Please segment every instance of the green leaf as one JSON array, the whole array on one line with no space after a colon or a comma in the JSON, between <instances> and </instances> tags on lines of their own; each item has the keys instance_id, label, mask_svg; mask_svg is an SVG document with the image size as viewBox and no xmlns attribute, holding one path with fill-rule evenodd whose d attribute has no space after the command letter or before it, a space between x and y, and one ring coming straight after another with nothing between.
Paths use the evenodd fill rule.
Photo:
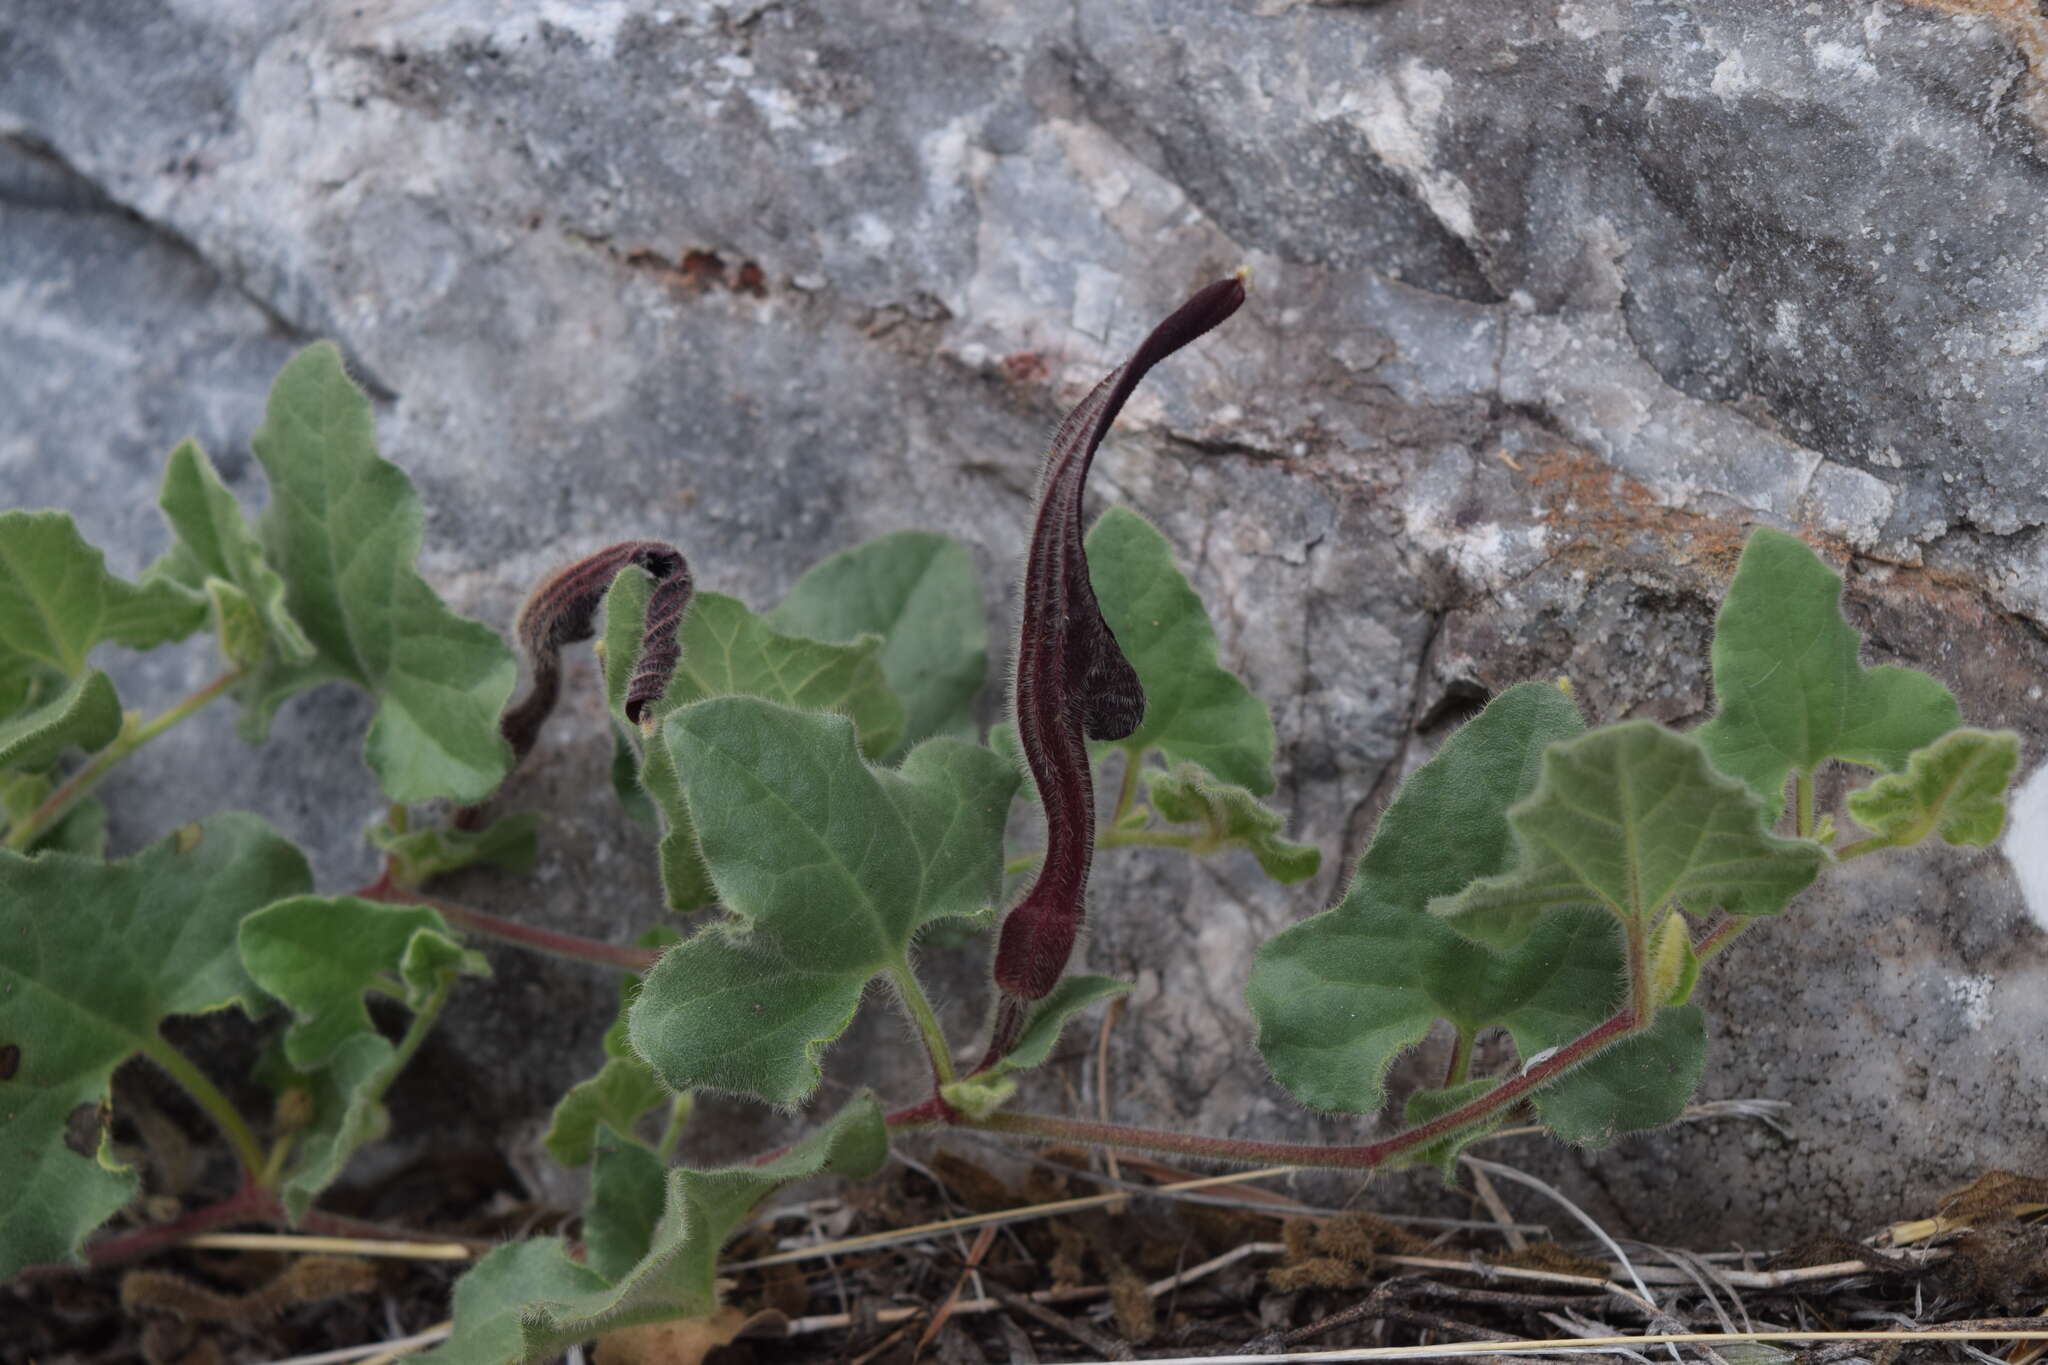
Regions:
<instances>
[{"instance_id":1,"label":"green leaf","mask_svg":"<svg viewBox=\"0 0 2048 1365\"><path fill-rule=\"evenodd\" d=\"M1603 1147L1622 1133L1660 1127L1679 1118L1696 1090L1704 1068L1707 1039L1704 1015L1696 1005L1682 1004L1659 1009L1649 1030L1621 1040L1533 1095L1540 1119L1562 1140L1583 1147ZM1532 1058L1548 1047L1562 1046L1585 1034L1599 1019L1586 1020L1582 1010L1579 1020L1551 1031L1510 1026L1522 1056ZM1611 1007L1592 1012L1604 1017ZM1560 1021L1567 1017L1561 1012L1552 1017Z\"/></svg>"},{"instance_id":2,"label":"green leaf","mask_svg":"<svg viewBox=\"0 0 2048 1365\"><path fill-rule=\"evenodd\" d=\"M700 931L659 960L629 1018L632 1045L673 1090L709 1088L754 1094L774 1103L799 1104L818 1082L818 1055L846 1028L870 979L879 973L908 970L907 953L918 930L939 918L977 914L1000 892L1003 829L1017 780L1014 769L983 747L949 739L926 740L894 771L870 767L859 757L852 724L843 717L793 711L751 697L708 700L673 713L659 733L696 817L699 842L719 896L734 916Z\"/></svg>"},{"instance_id":3,"label":"green leaf","mask_svg":"<svg viewBox=\"0 0 2048 1365\"><path fill-rule=\"evenodd\" d=\"M1515 871L1477 881L1458 894L1439 897L1429 907L1465 936L1503 949L1520 944L1546 912L1577 907L1598 907L1648 930L1662 910L1676 903L1696 915L1716 910L1743 916L1776 914L1816 877L1826 855L1812 842L1778 839L1764 832L1756 796L1747 786L1714 770L1699 742L1644 720L1611 726L1551 747L1543 754L1543 777L1536 790L1508 813L1521 854Z\"/></svg>"},{"instance_id":4,"label":"green leaf","mask_svg":"<svg viewBox=\"0 0 2048 1365\"><path fill-rule=\"evenodd\" d=\"M1893 846L1909 846L1935 832L1953 846L1986 847L1996 842L2004 828L2006 813L2005 794L2019 765L2020 743L2017 733L1959 729L1909 756L1904 773L1886 776L1849 795L1847 805L1856 822Z\"/></svg>"},{"instance_id":5,"label":"green leaf","mask_svg":"<svg viewBox=\"0 0 2048 1365\"><path fill-rule=\"evenodd\" d=\"M151 569L150 578L164 577L192 591L204 591L212 598L214 623L224 653L233 664L254 668L269 657L289 666L311 661L315 650L286 605L286 584L264 558L262 544L208 457L194 441L181 442L170 456L159 498L159 508L175 539L172 547Z\"/></svg>"},{"instance_id":6,"label":"green leaf","mask_svg":"<svg viewBox=\"0 0 2048 1365\"><path fill-rule=\"evenodd\" d=\"M556 1105L543 1144L556 1161L574 1169L592 1162L599 1126L606 1126L619 1134L631 1136L639 1120L650 1110L670 1103L670 1093L631 1049L627 1029L627 1014L643 986L639 977L628 977L622 984L620 1014L602 1038L605 1061L597 1075L573 1085Z\"/></svg>"},{"instance_id":7,"label":"green leaf","mask_svg":"<svg viewBox=\"0 0 2048 1365\"><path fill-rule=\"evenodd\" d=\"M0 700L18 701L29 694L26 679L43 666L74 680L84 674L90 649L104 641L144 650L189 635L203 624L206 614L205 598L174 583L150 579L136 585L107 572L102 551L84 541L70 515L53 511L0 513L0 676L10 680L0 691Z\"/></svg>"},{"instance_id":8,"label":"green leaf","mask_svg":"<svg viewBox=\"0 0 2048 1365\"><path fill-rule=\"evenodd\" d=\"M511 753L498 734L497 719L517 682L514 656L494 632L449 610L416 571L423 515L409 478L376 454L370 403L347 375L338 349L322 342L297 354L278 376L253 447L269 478L272 496L259 524L266 558L287 583L286 607L318 654L306 663L277 662L258 671L248 685L245 729L260 739L278 705L302 689L339 678L375 693L379 704L366 741L365 757L392 802L411 803L443 798L472 804L489 794L508 769Z\"/></svg>"},{"instance_id":9,"label":"green leaf","mask_svg":"<svg viewBox=\"0 0 2048 1365\"><path fill-rule=\"evenodd\" d=\"M284 1038L284 1055L292 1066L308 1070L325 1064L350 1036L375 1030L362 997L387 974L398 971L416 935L426 933L449 943L447 926L438 913L424 906L387 904L355 898L304 895L282 900L247 917L238 935L242 959L251 977L269 994L288 1005L295 1019Z\"/></svg>"},{"instance_id":10,"label":"green leaf","mask_svg":"<svg viewBox=\"0 0 2048 1365\"><path fill-rule=\"evenodd\" d=\"M905 531L886 535L830 557L807 571L765 621L779 631L820 641L846 644L867 633L882 638L880 665L888 686L903 703L906 729L889 757L896 760L920 741L936 735L975 738L975 702L987 675L987 629L972 555L950 537L926 531Z\"/></svg>"},{"instance_id":11,"label":"green leaf","mask_svg":"<svg viewBox=\"0 0 2048 1365\"><path fill-rule=\"evenodd\" d=\"M1138 729L1114 745L1093 746L1098 753L1119 746L1135 756L1157 747L1171 760L1197 763L1223 781L1264 796L1273 790L1274 729L1268 709L1238 678L1219 665L1215 635L1201 601L1174 563L1172 548L1163 535L1136 513L1112 507L1096 523L1085 540L1090 579L1104 615L1145 690L1147 711Z\"/></svg>"},{"instance_id":12,"label":"green leaf","mask_svg":"<svg viewBox=\"0 0 2048 1365\"><path fill-rule=\"evenodd\" d=\"M717 696L754 696L800 710L839 713L851 718L859 732L861 752L872 759L890 751L903 733L904 710L883 676L880 638L866 635L852 645L833 644L782 634L734 599L710 592L698 592L680 628L681 659L667 691L645 713L656 722L683 705ZM660 855L669 906L679 911L697 908L711 900L711 885L695 847L689 810L667 754L651 743L644 754L640 781L666 820ZM606 598L605 657L608 695L616 721L625 726L624 696L636 665L651 582L645 571L633 566L620 572Z\"/></svg>"},{"instance_id":13,"label":"green leaf","mask_svg":"<svg viewBox=\"0 0 2048 1365\"><path fill-rule=\"evenodd\" d=\"M512 1243L492 1251L456 1283L453 1298L453 1334L446 1344L417 1358L422 1365L507 1365L530 1358L521 1323L538 1306L578 1301L608 1291L607 1281L594 1270L569 1258L567 1244L557 1236Z\"/></svg>"},{"instance_id":14,"label":"green leaf","mask_svg":"<svg viewBox=\"0 0 2048 1365\"><path fill-rule=\"evenodd\" d=\"M1720 771L1742 778L1763 801L1762 820L1773 824L1783 809L1787 774L1813 771L1828 758L1893 771L1903 768L1911 751L1926 746L1961 723L1956 702L1943 685L1924 673L1893 666L1865 669L1859 661L1860 637L1841 612L1842 580L1796 537L1761 527L1750 536L1718 618L1711 654L1717 713L1694 733Z\"/></svg>"},{"instance_id":15,"label":"green leaf","mask_svg":"<svg viewBox=\"0 0 2048 1365\"><path fill-rule=\"evenodd\" d=\"M647 1254L664 1206L666 1175L663 1162L651 1149L602 1126L595 1137L590 1196L584 1211L584 1236L588 1264L612 1284L625 1277Z\"/></svg>"},{"instance_id":16,"label":"green leaf","mask_svg":"<svg viewBox=\"0 0 2048 1365\"><path fill-rule=\"evenodd\" d=\"M1535 787L1545 746L1578 734L1583 726L1572 703L1554 687L1529 682L1507 690L1457 732L1406 782L1385 814L1340 905L1279 934L1262 947L1252 971L1247 997L1258 1026L1258 1046L1277 1080L1305 1104L1318 1109L1372 1114L1385 1102L1384 1076L1398 1053L1421 1041L1439 1016L1470 1033L1495 1020L1505 1005L1534 989L1556 969L1540 942L1504 960L1463 939L1426 911L1431 901L1508 866L1512 850L1507 808Z\"/></svg>"},{"instance_id":17,"label":"green leaf","mask_svg":"<svg viewBox=\"0 0 2048 1365\"><path fill-rule=\"evenodd\" d=\"M519 1244L492 1253L457 1284L454 1335L448 1344L420 1359L433 1365L498 1365L547 1359L600 1333L641 1324L708 1315L716 1310L715 1271L717 1251L760 1201L784 1185L822 1173L862 1180L879 1170L887 1154L887 1133L878 1104L864 1093L815 1134L769 1163L705 1171L678 1169L667 1172L663 1210L642 1260L611 1285L593 1269L573 1265L557 1238Z\"/></svg>"},{"instance_id":18,"label":"green leaf","mask_svg":"<svg viewBox=\"0 0 2048 1365\"><path fill-rule=\"evenodd\" d=\"M103 1141L97 1155L74 1152L66 1144L66 1121L76 1110L92 1111L108 1103L113 1070L133 1054L166 1055L158 1027L167 1016L208 1012L260 999L236 952L236 929L245 914L277 898L303 892L312 881L303 855L252 815L222 814L118 862L104 863L61 854L0 853L0 857L0 1046L10 1047L11 1075L0 1083L0 1279L27 1265L73 1258L87 1235L135 1195L139 1184L133 1171L113 1164Z\"/></svg>"},{"instance_id":19,"label":"green leaf","mask_svg":"<svg viewBox=\"0 0 2048 1365\"><path fill-rule=\"evenodd\" d=\"M643 1115L670 1102L670 1094L645 1063L630 1055L609 1055L597 1074L571 1087L555 1107L543 1145L557 1161L572 1168L590 1163L598 1130L603 1125L628 1134ZM608 1032L607 1053L611 1052Z\"/></svg>"},{"instance_id":20,"label":"green leaf","mask_svg":"<svg viewBox=\"0 0 2048 1365\"><path fill-rule=\"evenodd\" d=\"M415 828L399 834L387 821L380 821L367 832L368 841L389 858L392 882L402 888L418 888L438 878L474 865L492 866L522 876L530 872L537 858L538 813L525 810L500 818L479 831L448 826Z\"/></svg>"},{"instance_id":21,"label":"green leaf","mask_svg":"<svg viewBox=\"0 0 2048 1365\"><path fill-rule=\"evenodd\" d=\"M1153 771L1145 775L1148 799L1155 810L1170 823L1203 825L1203 840L1192 851L1204 854L1230 846L1249 850L1269 877L1286 885L1305 880L1318 872L1321 851L1313 845L1292 843L1281 837L1287 821L1243 787L1218 783L1199 765L1182 763L1165 772Z\"/></svg>"},{"instance_id":22,"label":"green leaf","mask_svg":"<svg viewBox=\"0 0 2048 1365\"><path fill-rule=\"evenodd\" d=\"M391 1122L381 1098L405 1063L398 1050L387 1038L367 1032L348 1036L320 1069L296 1077L314 1095L314 1120L294 1145L292 1165L280 1191L288 1216L295 1224L342 1174L357 1151L386 1137Z\"/></svg>"},{"instance_id":23,"label":"green leaf","mask_svg":"<svg viewBox=\"0 0 2048 1365\"><path fill-rule=\"evenodd\" d=\"M1036 1005L1009 1053L990 1070L994 1075L1037 1068L1050 1058L1061 1034L1073 1017L1089 1006L1132 990L1132 983L1102 976L1081 975L1063 977L1050 993Z\"/></svg>"},{"instance_id":24,"label":"green leaf","mask_svg":"<svg viewBox=\"0 0 2048 1365\"><path fill-rule=\"evenodd\" d=\"M239 936L240 955L252 979L289 1008L295 1020L282 1039L285 1064L312 1077L318 1118L298 1143L295 1164L282 1192L289 1216L297 1221L361 1147L380 1138L388 1125L380 1099L410 1056L376 1032L362 997L372 989L390 990L394 973L410 1007L418 1011L457 974L489 975L487 963L449 938L438 913L424 906L397 906L350 897L329 898L305 895L282 900L245 918Z\"/></svg>"},{"instance_id":25,"label":"green leaf","mask_svg":"<svg viewBox=\"0 0 2048 1365\"><path fill-rule=\"evenodd\" d=\"M0 769L38 770L53 764L72 746L95 751L113 740L123 724L120 702L110 679L103 673L93 669L78 678L48 702L24 714L0 723Z\"/></svg>"},{"instance_id":26,"label":"green leaf","mask_svg":"<svg viewBox=\"0 0 2048 1365\"><path fill-rule=\"evenodd\" d=\"M1502 1081L1497 1076L1471 1079L1443 1089L1417 1091L1409 1096L1404 1107L1404 1121L1410 1127L1419 1126L1458 1109L1496 1088ZM1456 1183L1458 1157L1473 1142L1500 1128L1514 1108L1510 1104L1485 1121L1455 1132L1408 1153L1404 1159L1407 1163L1432 1165L1438 1169L1446 1183Z\"/></svg>"}]
</instances>

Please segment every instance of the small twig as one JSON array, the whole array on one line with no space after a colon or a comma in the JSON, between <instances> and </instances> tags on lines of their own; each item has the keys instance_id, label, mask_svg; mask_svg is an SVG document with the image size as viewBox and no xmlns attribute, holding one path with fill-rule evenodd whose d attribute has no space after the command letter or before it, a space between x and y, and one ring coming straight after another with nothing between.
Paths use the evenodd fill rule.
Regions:
<instances>
[{"instance_id":1,"label":"small twig","mask_svg":"<svg viewBox=\"0 0 2048 1365\"><path fill-rule=\"evenodd\" d=\"M1473 1177L1475 1191L1490 1214L1502 1228L1511 1251L1518 1253L1528 1250L1528 1242L1517 1227L1511 1214L1485 1171L1475 1164L1469 1167Z\"/></svg>"},{"instance_id":2,"label":"small twig","mask_svg":"<svg viewBox=\"0 0 2048 1365\"><path fill-rule=\"evenodd\" d=\"M997 1229L993 1226L984 1226L979 1231L972 1247L966 1256L963 1268L952 1289L941 1304L912 1352L914 1359L937 1337L953 1314L962 1292L978 1268L992 1243Z\"/></svg>"},{"instance_id":3,"label":"small twig","mask_svg":"<svg viewBox=\"0 0 2048 1365\"><path fill-rule=\"evenodd\" d=\"M1572 1215L1608 1249L1635 1285L1643 1303L1651 1310L1653 1322L1662 1311L1628 1258L1611 1236L1593 1219L1555 1188L1537 1178L1510 1167L1466 1155L1459 1159L1474 1168L1524 1185L1546 1195Z\"/></svg>"},{"instance_id":4,"label":"small twig","mask_svg":"<svg viewBox=\"0 0 2048 1365\"><path fill-rule=\"evenodd\" d=\"M1067 1318L1036 1302L1030 1297L992 1283L988 1287L992 1298L1004 1307L1023 1314L1076 1341L1107 1360L1124 1361L1133 1359L1133 1353L1126 1344L1099 1332L1087 1324Z\"/></svg>"},{"instance_id":5,"label":"small twig","mask_svg":"<svg viewBox=\"0 0 2048 1365\"><path fill-rule=\"evenodd\" d=\"M453 1322L443 1322L420 1333L396 1339L270 1361L265 1365L346 1365L350 1362L359 1362L363 1365L376 1365L394 1360L445 1340L452 1335Z\"/></svg>"},{"instance_id":6,"label":"small twig","mask_svg":"<svg viewBox=\"0 0 2048 1365\"><path fill-rule=\"evenodd\" d=\"M193 1249L323 1253L422 1260L469 1260L474 1255L469 1247L454 1243L424 1243L362 1238L311 1236L290 1234L226 1233L194 1236L184 1241L182 1246Z\"/></svg>"}]
</instances>

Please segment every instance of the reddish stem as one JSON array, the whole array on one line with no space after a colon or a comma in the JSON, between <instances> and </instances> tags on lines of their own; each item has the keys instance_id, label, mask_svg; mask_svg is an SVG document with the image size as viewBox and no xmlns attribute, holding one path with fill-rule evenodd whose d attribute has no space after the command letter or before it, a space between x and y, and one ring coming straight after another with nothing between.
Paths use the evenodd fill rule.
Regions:
<instances>
[{"instance_id":1,"label":"reddish stem","mask_svg":"<svg viewBox=\"0 0 2048 1365\"><path fill-rule=\"evenodd\" d=\"M226 1199L194 1211L168 1223L93 1241L86 1250L87 1259L95 1268L123 1264L138 1259L181 1242L189 1238L234 1223L254 1222L273 1223L281 1220L284 1212L273 1191L250 1183Z\"/></svg>"},{"instance_id":2,"label":"reddish stem","mask_svg":"<svg viewBox=\"0 0 2048 1365\"><path fill-rule=\"evenodd\" d=\"M1165 1132L1050 1116L999 1113L982 1120L956 1119L963 1126L1017 1135L1156 1151L1249 1164L1284 1164L1366 1170L1464 1128L1514 1104L1553 1079L1636 1030L1634 1013L1626 1010L1550 1056L1469 1103L1438 1118L1374 1144L1353 1147L1261 1142Z\"/></svg>"},{"instance_id":3,"label":"reddish stem","mask_svg":"<svg viewBox=\"0 0 2048 1365\"><path fill-rule=\"evenodd\" d=\"M355 892L359 898L393 904L417 904L434 909L451 923L461 928L563 958L639 973L649 970L661 954L656 950L604 943L574 935L537 928L392 885L388 871L378 881Z\"/></svg>"}]
</instances>

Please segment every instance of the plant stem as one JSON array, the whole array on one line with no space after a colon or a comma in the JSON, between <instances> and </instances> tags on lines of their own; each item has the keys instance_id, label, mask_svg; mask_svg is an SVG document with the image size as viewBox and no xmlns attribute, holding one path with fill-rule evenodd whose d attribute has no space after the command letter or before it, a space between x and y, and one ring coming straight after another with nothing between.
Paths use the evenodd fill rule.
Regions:
<instances>
[{"instance_id":1,"label":"plant stem","mask_svg":"<svg viewBox=\"0 0 2048 1365\"><path fill-rule=\"evenodd\" d=\"M1800 769L1795 776L1795 832L1798 838L1811 838L1815 827L1814 782L1812 772Z\"/></svg>"},{"instance_id":2,"label":"plant stem","mask_svg":"<svg viewBox=\"0 0 2048 1365\"><path fill-rule=\"evenodd\" d=\"M1467 1080L1475 1033L1460 1026L1457 1030L1454 1046L1443 1085L1447 1089Z\"/></svg>"},{"instance_id":3,"label":"plant stem","mask_svg":"<svg viewBox=\"0 0 2048 1365\"><path fill-rule=\"evenodd\" d=\"M274 1222L282 1216L282 1210L272 1190L250 1182L224 1201L198 1209L169 1223L95 1241L86 1248L86 1257L93 1266L102 1267L126 1263L225 1225L244 1222Z\"/></svg>"},{"instance_id":4,"label":"plant stem","mask_svg":"<svg viewBox=\"0 0 2048 1365\"><path fill-rule=\"evenodd\" d=\"M1614 1016L1585 1035L1474 1100L1442 1116L1377 1143L1352 1147L1260 1142L1157 1131L1048 1116L1000 1112L980 1120L957 1117L960 1126L1019 1136L1147 1150L1246 1164L1283 1164L1342 1169L1371 1169L1405 1153L1490 1118L1638 1029L1637 1016L1630 1010ZM923 1124L938 1116L921 1108L889 1117L899 1126Z\"/></svg>"},{"instance_id":5,"label":"plant stem","mask_svg":"<svg viewBox=\"0 0 2048 1365\"><path fill-rule=\"evenodd\" d=\"M671 1104L670 1110L657 1146L657 1153L661 1162L665 1166L673 1160L674 1154L694 1107L694 1096L686 1092L676 1096Z\"/></svg>"},{"instance_id":6,"label":"plant stem","mask_svg":"<svg viewBox=\"0 0 2048 1365\"><path fill-rule=\"evenodd\" d=\"M1011 858L1004 865L1004 875L1008 876L1027 871L1036 866L1043 858L1043 850L1034 850Z\"/></svg>"},{"instance_id":7,"label":"plant stem","mask_svg":"<svg viewBox=\"0 0 2048 1365\"><path fill-rule=\"evenodd\" d=\"M1750 918L1723 914L1711 925L1706 933L1693 947L1694 955L1702 965L1724 949L1754 922Z\"/></svg>"},{"instance_id":8,"label":"plant stem","mask_svg":"<svg viewBox=\"0 0 2048 1365\"><path fill-rule=\"evenodd\" d=\"M443 972L439 983L429 997L413 1015L407 1029L385 1069L386 1080L369 1099L372 1103L381 1101L383 1091L408 1065L434 1026L460 973L452 969Z\"/></svg>"},{"instance_id":9,"label":"plant stem","mask_svg":"<svg viewBox=\"0 0 2048 1365\"><path fill-rule=\"evenodd\" d=\"M1837 850L1835 857L1838 862L1847 860L1901 845L1903 841L1887 836L1873 836Z\"/></svg>"},{"instance_id":10,"label":"plant stem","mask_svg":"<svg viewBox=\"0 0 2048 1365\"><path fill-rule=\"evenodd\" d=\"M97 753L8 834L4 847L23 852L68 814L75 805L91 792L118 763L227 691L243 677L243 670L235 669L185 697L148 722L127 721L115 739Z\"/></svg>"},{"instance_id":11,"label":"plant stem","mask_svg":"<svg viewBox=\"0 0 2048 1365\"><path fill-rule=\"evenodd\" d=\"M360 898L398 905L423 905L433 909L455 926L557 957L638 973L646 972L660 956L659 951L623 945L607 944L578 936L525 925L461 905L392 886L386 878L353 893Z\"/></svg>"},{"instance_id":12,"label":"plant stem","mask_svg":"<svg viewBox=\"0 0 2048 1365\"><path fill-rule=\"evenodd\" d=\"M1647 936L1641 921L1632 917L1624 917L1625 952L1629 978L1632 1013L1637 1018L1647 1020L1652 1017L1658 1002L1652 998L1652 980L1647 958Z\"/></svg>"},{"instance_id":13,"label":"plant stem","mask_svg":"<svg viewBox=\"0 0 2048 1365\"><path fill-rule=\"evenodd\" d=\"M1111 827L1098 835L1098 847L1106 848L1137 846L1178 848L1195 854L1208 851L1209 836L1205 834L1146 829L1122 830Z\"/></svg>"},{"instance_id":14,"label":"plant stem","mask_svg":"<svg viewBox=\"0 0 2048 1365\"><path fill-rule=\"evenodd\" d=\"M139 1049L180 1085L207 1114L235 1152L249 1182L259 1189L267 1188L263 1179L267 1164L263 1149L243 1116L210 1079L170 1043L159 1036L151 1036Z\"/></svg>"},{"instance_id":15,"label":"plant stem","mask_svg":"<svg viewBox=\"0 0 2048 1365\"><path fill-rule=\"evenodd\" d=\"M1142 757L1142 753L1125 748L1123 752L1124 760L1118 794L1108 822L1111 829L1118 827L1131 809L1135 796Z\"/></svg>"},{"instance_id":16,"label":"plant stem","mask_svg":"<svg viewBox=\"0 0 2048 1365\"><path fill-rule=\"evenodd\" d=\"M935 1085L942 1086L953 1082L955 1074L949 1047L939 1023L920 982L907 963L899 961L890 968L900 999L920 1033L934 1074Z\"/></svg>"}]
</instances>

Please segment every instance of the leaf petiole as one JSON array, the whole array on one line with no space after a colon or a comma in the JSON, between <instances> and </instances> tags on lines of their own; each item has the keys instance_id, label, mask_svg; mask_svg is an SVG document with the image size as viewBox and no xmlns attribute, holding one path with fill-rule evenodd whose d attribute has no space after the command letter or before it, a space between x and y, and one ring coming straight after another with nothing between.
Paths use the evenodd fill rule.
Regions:
<instances>
[{"instance_id":1,"label":"leaf petiole","mask_svg":"<svg viewBox=\"0 0 2048 1365\"><path fill-rule=\"evenodd\" d=\"M210 1118L234 1151L248 1180L267 1190L268 1162L261 1146L245 1118L210 1079L178 1049L160 1036L154 1036L144 1043L140 1051L175 1081Z\"/></svg>"},{"instance_id":2,"label":"leaf petiole","mask_svg":"<svg viewBox=\"0 0 2048 1365\"><path fill-rule=\"evenodd\" d=\"M907 964L899 962L889 970L900 999L920 1034L933 1071L936 1084L940 1086L951 1084L955 1076L950 1050L934 1011L915 974Z\"/></svg>"},{"instance_id":3,"label":"leaf petiole","mask_svg":"<svg viewBox=\"0 0 2048 1365\"><path fill-rule=\"evenodd\" d=\"M1795 832L1798 838L1812 838L1815 827L1815 800L1813 775L1811 770L1802 768L1795 773Z\"/></svg>"},{"instance_id":4,"label":"leaf petiole","mask_svg":"<svg viewBox=\"0 0 2048 1365\"><path fill-rule=\"evenodd\" d=\"M424 905L440 913L448 923L466 931L492 937L556 957L638 973L647 971L661 955L657 950L610 944L527 925L454 903L393 886L387 878L353 893L360 898L395 905Z\"/></svg>"},{"instance_id":5,"label":"leaf petiole","mask_svg":"<svg viewBox=\"0 0 2048 1365\"><path fill-rule=\"evenodd\" d=\"M149 722L130 720L116 738L92 757L36 809L9 832L4 847L17 851L26 851L99 784L117 764L230 689L244 675L241 669L231 671L177 702Z\"/></svg>"}]
</instances>

